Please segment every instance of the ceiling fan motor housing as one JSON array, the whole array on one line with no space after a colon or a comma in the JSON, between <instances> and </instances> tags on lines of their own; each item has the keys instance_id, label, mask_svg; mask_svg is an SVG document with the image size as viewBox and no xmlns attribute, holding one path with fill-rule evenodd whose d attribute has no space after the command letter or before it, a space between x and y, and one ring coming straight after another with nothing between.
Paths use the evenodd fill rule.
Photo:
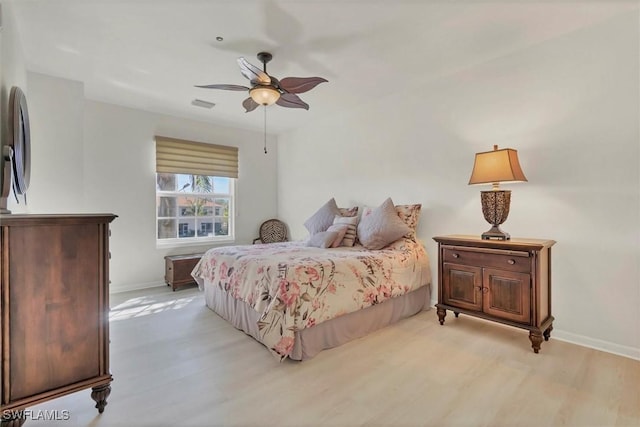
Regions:
<instances>
[{"instance_id":1,"label":"ceiling fan motor housing","mask_svg":"<svg viewBox=\"0 0 640 427\"><path fill-rule=\"evenodd\" d=\"M266 62L267 63L271 61L273 57L271 53L267 52L260 52L257 54L257 58L266 66Z\"/></svg>"}]
</instances>

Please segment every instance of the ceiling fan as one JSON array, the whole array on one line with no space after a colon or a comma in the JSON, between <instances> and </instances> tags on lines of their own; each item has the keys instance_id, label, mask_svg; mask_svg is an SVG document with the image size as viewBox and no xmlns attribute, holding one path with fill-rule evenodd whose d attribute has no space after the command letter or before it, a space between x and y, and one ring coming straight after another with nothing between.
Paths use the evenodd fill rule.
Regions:
<instances>
[{"instance_id":1,"label":"ceiling fan","mask_svg":"<svg viewBox=\"0 0 640 427\"><path fill-rule=\"evenodd\" d=\"M243 56L237 60L241 73L251 82L251 87L229 84L195 85L200 88L217 89L236 91L248 91L250 96L241 103L247 112L253 111L260 105L269 105L276 104L283 107L309 109L309 105L300 99L296 94L307 92L319 84L328 80L320 77L288 77L281 80L267 74L266 65L273 57L271 53L265 52L259 52L256 57L263 63L263 71L248 62Z\"/></svg>"}]
</instances>

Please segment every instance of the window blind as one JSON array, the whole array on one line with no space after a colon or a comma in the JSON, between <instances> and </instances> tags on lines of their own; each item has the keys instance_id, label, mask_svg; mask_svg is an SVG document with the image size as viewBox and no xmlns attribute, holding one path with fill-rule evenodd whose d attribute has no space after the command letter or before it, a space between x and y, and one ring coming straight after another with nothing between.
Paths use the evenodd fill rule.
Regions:
<instances>
[{"instance_id":1,"label":"window blind","mask_svg":"<svg viewBox=\"0 0 640 427\"><path fill-rule=\"evenodd\" d=\"M186 174L238 178L238 148L234 147L211 144L178 139L161 136L156 136L156 173L163 173Z\"/></svg>"}]
</instances>

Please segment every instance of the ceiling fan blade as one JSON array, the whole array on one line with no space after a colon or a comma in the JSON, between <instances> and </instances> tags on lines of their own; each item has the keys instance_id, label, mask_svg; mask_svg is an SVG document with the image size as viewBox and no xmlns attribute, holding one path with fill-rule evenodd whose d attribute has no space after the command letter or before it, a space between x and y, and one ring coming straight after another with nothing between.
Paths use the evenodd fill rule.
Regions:
<instances>
[{"instance_id":1,"label":"ceiling fan blade","mask_svg":"<svg viewBox=\"0 0 640 427\"><path fill-rule=\"evenodd\" d=\"M201 88L216 89L228 90L235 91L247 91L250 89L247 87L238 85L226 84L214 84L210 85L196 85L195 87Z\"/></svg>"},{"instance_id":2,"label":"ceiling fan blade","mask_svg":"<svg viewBox=\"0 0 640 427\"><path fill-rule=\"evenodd\" d=\"M312 89L319 84L327 81L326 79L319 77L310 77L306 78L292 77L288 77L280 80L279 84L280 88L290 93L303 93L308 91Z\"/></svg>"},{"instance_id":3,"label":"ceiling fan blade","mask_svg":"<svg viewBox=\"0 0 640 427\"><path fill-rule=\"evenodd\" d=\"M303 101L296 95L292 93L283 93L280 97L276 103L278 105L289 108L302 108L309 111L309 105Z\"/></svg>"},{"instance_id":4,"label":"ceiling fan blade","mask_svg":"<svg viewBox=\"0 0 640 427\"><path fill-rule=\"evenodd\" d=\"M241 73L254 84L258 83L259 84L267 85L271 84L271 80L268 74L264 72L257 67L249 63L244 57L240 57L237 61L240 68Z\"/></svg>"},{"instance_id":5,"label":"ceiling fan blade","mask_svg":"<svg viewBox=\"0 0 640 427\"><path fill-rule=\"evenodd\" d=\"M244 100L242 104L246 111L244 112L249 112L255 110L259 105L258 103L254 101L251 97L248 97L248 98Z\"/></svg>"}]
</instances>

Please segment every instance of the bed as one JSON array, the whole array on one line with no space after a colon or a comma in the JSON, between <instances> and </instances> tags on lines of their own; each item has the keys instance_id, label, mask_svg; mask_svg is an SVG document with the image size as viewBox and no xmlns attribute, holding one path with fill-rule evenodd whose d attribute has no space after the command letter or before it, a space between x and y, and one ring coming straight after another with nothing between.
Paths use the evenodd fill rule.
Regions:
<instances>
[{"instance_id":1,"label":"bed","mask_svg":"<svg viewBox=\"0 0 640 427\"><path fill-rule=\"evenodd\" d=\"M379 250L369 250L360 245L326 249L307 246L304 241L214 248L206 252L194 269L192 274L205 296L206 305L227 321L265 345L277 359L307 360L324 349L331 348L345 343L429 308L431 296L431 275L428 256L422 244L413 238L402 238Z\"/></svg>"}]
</instances>

